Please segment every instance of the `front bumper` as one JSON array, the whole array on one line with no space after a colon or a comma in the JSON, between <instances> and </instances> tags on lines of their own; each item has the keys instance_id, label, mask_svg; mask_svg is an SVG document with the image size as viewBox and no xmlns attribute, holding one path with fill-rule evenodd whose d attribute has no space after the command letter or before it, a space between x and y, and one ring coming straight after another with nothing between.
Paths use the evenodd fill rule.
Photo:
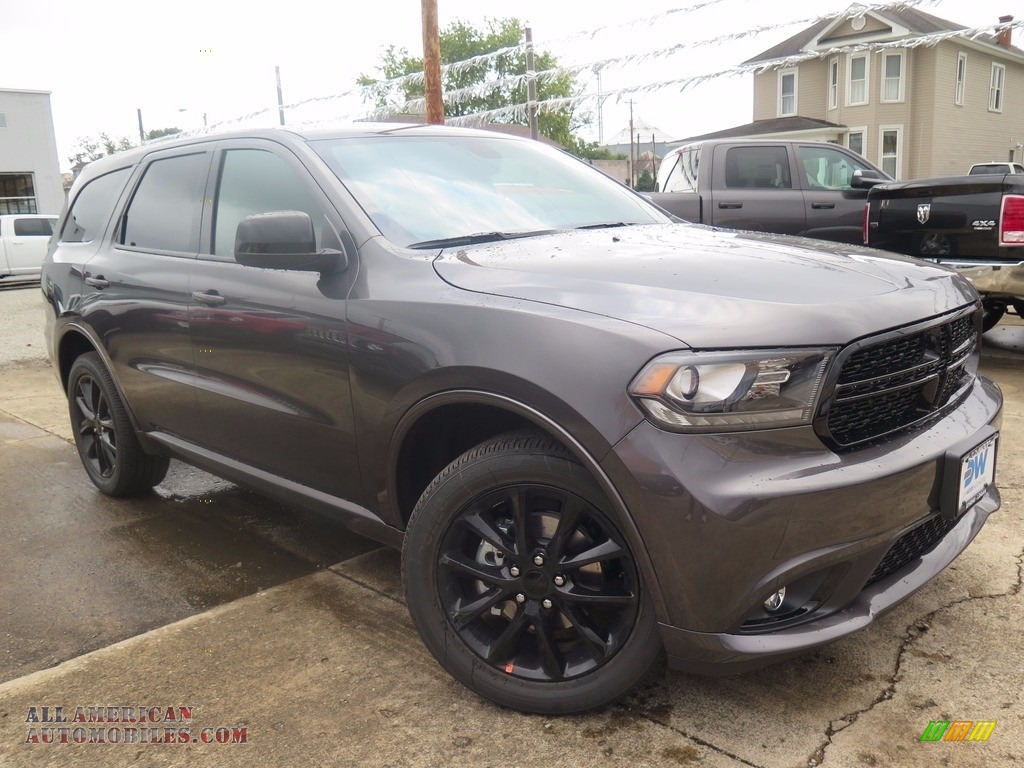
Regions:
<instances>
[{"instance_id":1,"label":"front bumper","mask_svg":"<svg viewBox=\"0 0 1024 768\"><path fill-rule=\"evenodd\" d=\"M665 608L659 619L667 653L672 666L707 673L737 672L791 656L861 629L924 585L961 553L1000 504L995 487L960 519L939 529L938 538L887 576L877 568L900 537L936 520L946 451L1000 423L1002 398L996 384L980 376L965 399L953 410L924 427L868 447L839 454L826 449L810 428L705 436L670 434L643 422L618 443L603 464L630 511L652 563L653 583ZM766 597L784 585L791 589L797 610L777 624L755 616Z\"/></svg>"}]
</instances>

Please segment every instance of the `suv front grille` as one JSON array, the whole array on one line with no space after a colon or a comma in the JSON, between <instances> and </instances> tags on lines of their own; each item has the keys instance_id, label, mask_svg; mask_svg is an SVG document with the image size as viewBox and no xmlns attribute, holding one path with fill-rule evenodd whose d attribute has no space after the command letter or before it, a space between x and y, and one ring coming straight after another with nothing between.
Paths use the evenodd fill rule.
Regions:
<instances>
[{"instance_id":1,"label":"suv front grille","mask_svg":"<svg viewBox=\"0 0 1024 768\"><path fill-rule=\"evenodd\" d=\"M873 572L867 583L869 585L901 569L915 559L933 549L944 536L956 525L956 521L937 515L898 538L886 555Z\"/></svg>"},{"instance_id":2,"label":"suv front grille","mask_svg":"<svg viewBox=\"0 0 1024 768\"><path fill-rule=\"evenodd\" d=\"M828 402L823 436L837 448L846 448L870 441L916 424L942 409L972 380L973 374L968 364L977 347L976 311L897 335L889 334L880 341L867 340L846 357L835 384L833 396Z\"/></svg>"}]
</instances>

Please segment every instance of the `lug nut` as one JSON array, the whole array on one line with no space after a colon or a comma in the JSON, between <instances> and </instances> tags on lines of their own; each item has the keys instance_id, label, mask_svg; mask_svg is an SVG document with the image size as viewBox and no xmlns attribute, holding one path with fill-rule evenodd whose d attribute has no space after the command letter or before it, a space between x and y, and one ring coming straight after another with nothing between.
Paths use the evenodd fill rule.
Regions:
<instances>
[{"instance_id":1,"label":"lug nut","mask_svg":"<svg viewBox=\"0 0 1024 768\"><path fill-rule=\"evenodd\" d=\"M543 599L542 604L543 608L547 609L551 609L553 606L553 602L549 599Z\"/></svg>"},{"instance_id":2,"label":"lug nut","mask_svg":"<svg viewBox=\"0 0 1024 768\"><path fill-rule=\"evenodd\" d=\"M518 566L512 565L514 566L511 566L509 571L512 577L517 577L520 575L520 570Z\"/></svg>"},{"instance_id":3,"label":"lug nut","mask_svg":"<svg viewBox=\"0 0 1024 768\"><path fill-rule=\"evenodd\" d=\"M566 583L564 576L560 575L556 575L553 580L555 585L561 587Z\"/></svg>"},{"instance_id":4,"label":"lug nut","mask_svg":"<svg viewBox=\"0 0 1024 768\"><path fill-rule=\"evenodd\" d=\"M526 598L525 594L521 593L517 593L515 597L515 601L519 604L523 604L525 602Z\"/></svg>"},{"instance_id":5,"label":"lug nut","mask_svg":"<svg viewBox=\"0 0 1024 768\"><path fill-rule=\"evenodd\" d=\"M533 563L538 566L543 566L545 561L543 555L538 554L533 557Z\"/></svg>"}]
</instances>

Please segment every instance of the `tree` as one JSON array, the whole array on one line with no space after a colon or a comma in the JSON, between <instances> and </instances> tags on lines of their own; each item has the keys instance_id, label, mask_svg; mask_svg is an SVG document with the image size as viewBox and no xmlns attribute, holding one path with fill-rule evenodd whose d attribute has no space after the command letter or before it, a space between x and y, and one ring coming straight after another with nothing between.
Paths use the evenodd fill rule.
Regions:
<instances>
[{"instance_id":1,"label":"tree","mask_svg":"<svg viewBox=\"0 0 1024 768\"><path fill-rule=\"evenodd\" d=\"M95 137L81 137L77 140L74 152L67 157L72 165L90 162L105 156L137 147L136 143L128 137L113 138L108 133L104 132ZM176 134L181 132L181 128L173 127L159 129L154 129L147 132L146 136L148 140Z\"/></svg>"},{"instance_id":2,"label":"tree","mask_svg":"<svg viewBox=\"0 0 1024 768\"><path fill-rule=\"evenodd\" d=\"M525 82L513 85L503 81L526 73L526 54L522 50L504 54L457 71L444 73L442 86L444 93L482 84L493 84L493 88L484 95L460 99L457 103L445 102L446 117L455 117L527 103L527 88ZM522 44L525 39L524 25L517 18L488 20L485 30L477 29L459 21L451 23L439 33L442 64L450 64ZM379 109L400 109L404 102L425 96L422 84L403 84L396 88L385 80L422 72L423 60L410 55L407 50L390 46L384 51L378 68L385 81L363 74L356 82L370 88L371 98ZM538 114L539 132L574 152L586 144L575 136L575 131L589 123L589 115L581 115L571 107L556 111L543 111ZM573 75L563 74L548 78L539 78L537 82L537 101L571 97L580 92ZM558 67L557 57L548 52L535 52L534 65L537 72ZM521 119L495 119L494 122L523 123Z\"/></svg>"}]
</instances>

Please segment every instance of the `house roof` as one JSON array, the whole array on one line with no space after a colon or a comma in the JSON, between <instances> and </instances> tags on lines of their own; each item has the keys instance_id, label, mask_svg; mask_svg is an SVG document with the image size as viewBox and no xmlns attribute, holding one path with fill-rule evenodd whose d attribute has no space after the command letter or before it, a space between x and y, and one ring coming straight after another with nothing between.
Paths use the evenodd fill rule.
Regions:
<instances>
[{"instance_id":1,"label":"house roof","mask_svg":"<svg viewBox=\"0 0 1024 768\"><path fill-rule=\"evenodd\" d=\"M829 129L846 130L847 126L813 118L796 116L785 117L761 120L735 127L671 142L675 146L700 140L758 136L779 133Z\"/></svg>"},{"instance_id":2,"label":"house roof","mask_svg":"<svg viewBox=\"0 0 1024 768\"><path fill-rule=\"evenodd\" d=\"M912 36L917 36L968 29L966 27L916 9L907 7L902 9L873 10L869 8L863 9L875 16L895 23L909 30ZM743 63L750 64L797 55L806 51L808 45L839 18L838 15L829 19L822 20L803 30L777 45L762 52ZM985 43L1001 51L1024 57L1024 50L1014 46L1005 46L998 44L995 35L983 34L974 39L978 42Z\"/></svg>"}]
</instances>

